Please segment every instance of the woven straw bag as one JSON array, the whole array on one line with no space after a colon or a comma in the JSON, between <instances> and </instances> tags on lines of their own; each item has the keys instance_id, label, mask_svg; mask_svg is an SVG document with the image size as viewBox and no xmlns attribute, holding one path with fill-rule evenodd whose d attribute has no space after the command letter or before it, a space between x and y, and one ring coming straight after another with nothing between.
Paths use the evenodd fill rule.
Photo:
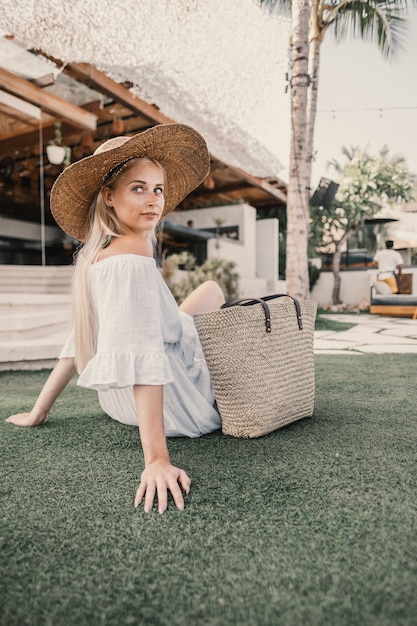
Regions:
<instances>
[{"instance_id":1,"label":"woven straw bag","mask_svg":"<svg viewBox=\"0 0 417 626\"><path fill-rule=\"evenodd\" d=\"M253 438L264 435L295 421L312 415L314 407L315 384L313 340L317 304L312 301L299 301L283 293L259 299L238 300L227 303L218 311L196 314L194 318L211 377L219 412L221 416L223 433L237 437ZM267 304L266 300L279 299L274 302Z\"/></svg>"}]
</instances>

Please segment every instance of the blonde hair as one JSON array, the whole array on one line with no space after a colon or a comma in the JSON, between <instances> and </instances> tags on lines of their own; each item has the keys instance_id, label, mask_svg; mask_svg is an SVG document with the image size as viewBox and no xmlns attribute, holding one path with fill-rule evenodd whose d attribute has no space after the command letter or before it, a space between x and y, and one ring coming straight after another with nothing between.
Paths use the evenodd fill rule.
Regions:
<instances>
[{"instance_id":1,"label":"blonde hair","mask_svg":"<svg viewBox=\"0 0 417 626\"><path fill-rule=\"evenodd\" d=\"M75 338L75 362L77 370L80 373L95 353L96 345L95 321L88 281L88 274L90 266L96 262L101 251L108 238L119 237L125 233L125 227L118 219L111 207L107 206L103 198L103 189L107 187L114 188L121 176L127 172L140 161L151 162L160 167L165 179L164 169L157 161L144 157L131 159L110 175L104 186L99 191L89 211L86 242L77 250L72 290L72 310ZM155 244L155 229L145 235Z\"/></svg>"}]
</instances>

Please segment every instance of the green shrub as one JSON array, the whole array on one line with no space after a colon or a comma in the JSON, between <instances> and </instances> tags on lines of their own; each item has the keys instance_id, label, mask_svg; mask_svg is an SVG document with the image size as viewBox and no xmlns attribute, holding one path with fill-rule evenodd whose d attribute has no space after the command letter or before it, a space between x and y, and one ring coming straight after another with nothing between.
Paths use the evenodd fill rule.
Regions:
<instances>
[{"instance_id":1,"label":"green shrub","mask_svg":"<svg viewBox=\"0 0 417 626\"><path fill-rule=\"evenodd\" d=\"M201 266L195 266L196 260L189 252L183 252L179 254L173 254L165 259L161 268L161 272L177 303L181 303L191 292L201 284L208 280L212 280L218 283L223 291L226 300L237 298L239 295L238 286L239 276L234 270L236 263L223 259L213 259L205 261ZM174 277L179 269L184 269L187 273L186 277L179 281L174 281Z\"/></svg>"},{"instance_id":2,"label":"green shrub","mask_svg":"<svg viewBox=\"0 0 417 626\"><path fill-rule=\"evenodd\" d=\"M310 291L312 290L314 286L317 282L320 276L320 269L310 262L308 263L309 283L309 287Z\"/></svg>"}]
</instances>

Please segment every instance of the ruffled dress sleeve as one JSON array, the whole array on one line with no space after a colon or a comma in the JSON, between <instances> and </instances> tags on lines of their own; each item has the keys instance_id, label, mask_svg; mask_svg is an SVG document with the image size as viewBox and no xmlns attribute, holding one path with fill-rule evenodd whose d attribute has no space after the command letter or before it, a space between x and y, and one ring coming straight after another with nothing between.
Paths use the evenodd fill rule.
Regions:
<instances>
[{"instance_id":1,"label":"ruffled dress sleeve","mask_svg":"<svg viewBox=\"0 0 417 626\"><path fill-rule=\"evenodd\" d=\"M153 258L129 254L110 257L92 265L89 271L89 288L97 324L97 347L95 356L89 361L79 377L78 385L101 391L112 388L122 388L134 385L163 385L173 380L170 364L164 349L164 341L161 320L161 308L158 271Z\"/></svg>"}]
</instances>

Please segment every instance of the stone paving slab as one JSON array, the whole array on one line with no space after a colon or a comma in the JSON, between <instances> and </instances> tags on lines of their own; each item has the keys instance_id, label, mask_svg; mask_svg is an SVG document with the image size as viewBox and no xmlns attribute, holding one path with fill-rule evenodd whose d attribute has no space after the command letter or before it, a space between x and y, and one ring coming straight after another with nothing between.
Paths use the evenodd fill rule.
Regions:
<instances>
[{"instance_id":1,"label":"stone paving slab","mask_svg":"<svg viewBox=\"0 0 417 626\"><path fill-rule=\"evenodd\" d=\"M314 334L315 340L319 339L333 336L339 334L332 330L317 330L319 331L315 331Z\"/></svg>"},{"instance_id":2,"label":"stone paving slab","mask_svg":"<svg viewBox=\"0 0 417 626\"><path fill-rule=\"evenodd\" d=\"M417 354L417 321L407 318L396 318L384 317L362 314L357 316L353 315L333 314L322 314L321 317L335 321L354 324L350 329L338 332L329 330L315 331L314 354L353 354L376 353L413 353Z\"/></svg>"},{"instance_id":3,"label":"stone paving slab","mask_svg":"<svg viewBox=\"0 0 417 626\"><path fill-rule=\"evenodd\" d=\"M410 318L394 317L385 317L367 314L359 314L355 315L351 314L320 314L320 317L334 321L353 324L366 324L367 327L372 327L374 326L386 328L397 326L406 325L417 329L417 321Z\"/></svg>"},{"instance_id":4,"label":"stone paving slab","mask_svg":"<svg viewBox=\"0 0 417 626\"><path fill-rule=\"evenodd\" d=\"M380 344L375 345L364 345L354 349L364 353L390 353L413 354L417 354L417 345Z\"/></svg>"},{"instance_id":5,"label":"stone paving slab","mask_svg":"<svg viewBox=\"0 0 417 626\"><path fill-rule=\"evenodd\" d=\"M356 335L364 333L368 335L371 334L376 334L380 332L383 327L377 326L373 326L365 324L358 324L350 329L339 331L340 332L335 331L338 335L343 334L347 336L352 335Z\"/></svg>"},{"instance_id":6,"label":"stone paving slab","mask_svg":"<svg viewBox=\"0 0 417 626\"><path fill-rule=\"evenodd\" d=\"M401 337L407 337L411 339L417 340L417 328L413 333L413 330L408 327L399 327L397 328L383 329L378 333L382 336L387 335Z\"/></svg>"},{"instance_id":7,"label":"stone paving slab","mask_svg":"<svg viewBox=\"0 0 417 626\"><path fill-rule=\"evenodd\" d=\"M345 350L325 349L315 349L314 352L315 355L330 354L334 354L353 355L362 356L362 353L354 350L350 350L344 349Z\"/></svg>"},{"instance_id":8,"label":"stone paving slab","mask_svg":"<svg viewBox=\"0 0 417 626\"><path fill-rule=\"evenodd\" d=\"M339 342L349 342L364 344L371 344L373 345L382 343L389 344L399 344L397 345L407 344L411 345L415 343L417 346L417 341L403 336L393 336L386 334L382 336L381 333L368 333L362 330L362 332L354 334L350 333L347 331L337 333L335 339Z\"/></svg>"},{"instance_id":9,"label":"stone paving slab","mask_svg":"<svg viewBox=\"0 0 417 626\"><path fill-rule=\"evenodd\" d=\"M356 342L358 343L350 342L346 342L328 339L323 339L314 342L314 351L321 350L347 350L358 347L365 345L363 342Z\"/></svg>"}]
</instances>

